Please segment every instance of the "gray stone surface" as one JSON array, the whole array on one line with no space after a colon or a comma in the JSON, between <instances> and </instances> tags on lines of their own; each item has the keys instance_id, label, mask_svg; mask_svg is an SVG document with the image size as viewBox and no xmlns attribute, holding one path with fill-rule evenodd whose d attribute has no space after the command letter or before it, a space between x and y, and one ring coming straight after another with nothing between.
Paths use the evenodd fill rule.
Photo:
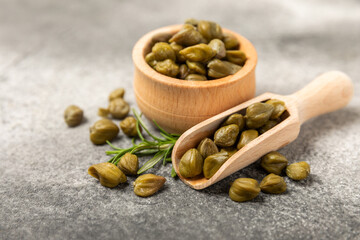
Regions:
<instances>
[{"instance_id":1,"label":"gray stone surface","mask_svg":"<svg viewBox=\"0 0 360 240\"><path fill-rule=\"evenodd\" d=\"M64 0L60 1L34 0L0 0L0 217L0 239L241 239L360 239L360 139L359 135L360 99L360 2L354 1L287 1L136 1ZM88 126L97 119L97 107L106 105L108 92L121 85L127 89L126 100L136 107L132 86L133 69L131 55L132 46L141 35L160 26L178 23L189 17L211 19L226 27L242 34L253 42L258 51L259 59L257 70L257 94L269 91L282 94L290 94L303 86L317 75L325 71L336 69L346 72L354 80L355 94L353 100L345 109L319 117L304 124L297 140L280 151L292 162L304 160L310 162L312 174L306 181L296 182L287 180L288 192L281 195L262 194L253 201L239 204L230 200L227 193L230 182L239 177L252 177L260 180L266 175L256 163L204 191L195 191L169 176L171 165L160 166L150 171L165 176L168 180L164 189L153 197L144 199L135 196L131 185L134 179L129 177L129 184L113 189L105 188L87 174L87 168L92 164L109 160L104 153L109 147L92 145L88 139ZM63 111L68 104L77 104L85 110L86 122L76 128L68 129L62 119ZM130 140L122 136L113 143L123 147L130 145Z\"/></svg>"}]
</instances>

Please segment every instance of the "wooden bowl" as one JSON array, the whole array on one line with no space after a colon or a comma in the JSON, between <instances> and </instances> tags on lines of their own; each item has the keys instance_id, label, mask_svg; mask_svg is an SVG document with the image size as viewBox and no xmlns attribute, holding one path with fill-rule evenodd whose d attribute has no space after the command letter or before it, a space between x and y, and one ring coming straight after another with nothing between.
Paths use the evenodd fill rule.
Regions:
<instances>
[{"instance_id":1,"label":"wooden bowl","mask_svg":"<svg viewBox=\"0 0 360 240\"><path fill-rule=\"evenodd\" d=\"M135 68L134 75L134 91L138 106L144 115L150 120L154 120L162 127L166 130L172 133L181 133L200 122L237 105L254 97L255 91L255 69L257 62L257 54L253 45L245 38L236 33L226 29L222 32L233 34L240 43L240 49L245 52L247 56L247 60L242 69L235 74L219 79L208 81L187 81L166 76L157 72L146 63L145 57L151 50L152 37L159 33L169 33L173 34L179 31L182 25L174 25L157 29L146 34L135 44L132 55Z\"/></svg>"}]
</instances>

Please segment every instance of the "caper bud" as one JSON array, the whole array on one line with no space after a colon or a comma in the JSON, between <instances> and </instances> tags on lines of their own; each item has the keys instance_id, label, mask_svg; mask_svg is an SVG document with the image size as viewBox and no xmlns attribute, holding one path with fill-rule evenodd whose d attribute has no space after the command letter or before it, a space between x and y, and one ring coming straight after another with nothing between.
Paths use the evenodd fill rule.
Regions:
<instances>
[{"instance_id":1,"label":"caper bud","mask_svg":"<svg viewBox=\"0 0 360 240\"><path fill-rule=\"evenodd\" d=\"M260 128L259 129L259 133L262 134L269 130L278 124L279 121L277 120L269 120Z\"/></svg>"},{"instance_id":2,"label":"caper bud","mask_svg":"<svg viewBox=\"0 0 360 240\"><path fill-rule=\"evenodd\" d=\"M238 125L234 124L231 124L220 128L215 132L214 137L214 141L217 146L222 147L229 147L234 145L235 143L240 130L239 129Z\"/></svg>"},{"instance_id":3,"label":"caper bud","mask_svg":"<svg viewBox=\"0 0 360 240\"><path fill-rule=\"evenodd\" d=\"M205 158L203 168L203 173L205 178L210 179L220 168L226 161L229 157L229 154L226 152L218 152L220 153L216 153Z\"/></svg>"},{"instance_id":4,"label":"caper bud","mask_svg":"<svg viewBox=\"0 0 360 240\"><path fill-rule=\"evenodd\" d=\"M107 118L109 114L109 110L104 108L99 108L98 111L98 116L102 117Z\"/></svg>"},{"instance_id":5,"label":"caper bud","mask_svg":"<svg viewBox=\"0 0 360 240\"><path fill-rule=\"evenodd\" d=\"M235 154L238 150L236 147L229 147L227 148L223 148L219 151L221 152L225 152L229 154L229 158L230 157Z\"/></svg>"},{"instance_id":6,"label":"caper bud","mask_svg":"<svg viewBox=\"0 0 360 240\"><path fill-rule=\"evenodd\" d=\"M125 118L128 114L130 110L129 104L123 99L121 98L115 98L117 99L113 99L109 104L109 105L108 109L113 118L120 119L121 119Z\"/></svg>"},{"instance_id":7,"label":"caper bud","mask_svg":"<svg viewBox=\"0 0 360 240\"><path fill-rule=\"evenodd\" d=\"M260 192L260 188L258 183L255 179L247 178L237 178L232 184L229 191L229 195L230 197L233 201L242 202L251 200L258 196Z\"/></svg>"},{"instance_id":8,"label":"caper bud","mask_svg":"<svg viewBox=\"0 0 360 240\"><path fill-rule=\"evenodd\" d=\"M64 113L64 118L66 123L69 127L73 127L77 126L82 122L83 118L83 110L79 108L80 107L73 105L71 105L67 107Z\"/></svg>"},{"instance_id":9,"label":"caper bud","mask_svg":"<svg viewBox=\"0 0 360 240\"><path fill-rule=\"evenodd\" d=\"M208 138L204 138L199 144L197 148L197 149L204 159L209 156L219 152L217 147L215 143L210 139Z\"/></svg>"},{"instance_id":10,"label":"caper bud","mask_svg":"<svg viewBox=\"0 0 360 240\"><path fill-rule=\"evenodd\" d=\"M272 173L279 175L280 175L283 169L287 166L288 162L288 161L285 156L284 156L278 152L274 151L271 152L263 156L261 160L261 165L267 172Z\"/></svg>"},{"instance_id":11,"label":"caper bud","mask_svg":"<svg viewBox=\"0 0 360 240\"><path fill-rule=\"evenodd\" d=\"M268 193L277 194L278 194L282 193L286 191L287 186L285 182L283 177L277 175L272 173L271 173L265 177L261 182L260 185L261 191Z\"/></svg>"},{"instance_id":12,"label":"caper bud","mask_svg":"<svg viewBox=\"0 0 360 240\"><path fill-rule=\"evenodd\" d=\"M140 176L135 180L134 185L134 192L137 196L144 197L148 197L154 194L161 189L166 181L167 180L163 177L152 174L145 174Z\"/></svg>"},{"instance_id":13,"label":"caper bud","mask_svg":"<svg viewBox=\"0 0 360 240\"><path fill-rule=\"evenodd\" d=\"M226 76L234 74L241 69L241 66L235 64L227 61L223 61L218 59L214 59L210 61L207 66L208 68L208 76L212 77L213 78L219 78L226 77Z\"/></svg>"},{"instance_id":14,"label":"caper bud","mask_svg":"<svg viewBox=\"0 0 360 240\"><path fill-rule=\"evenodd\" d=\"M243 51L239 50L230 50L226 51L226 59L231 62L238 65L243 66L246 60L246 55Z\"/></svg>"},{"instance_id":15,"label":"caper bud","mask_svg":"<svg viewBox=\"0 0 360 240\"><path fill-rule=\"evenodd\" d=\"M120 123L120 127L124 134L130 137L134 137L138 136L138 133L136 127L137 120L133 117L127 117L122 121ZM141 129L139 125L139 129L141 132Z\"/></svg>"},{"instance_id":16,"label":"caper bud","mask_svg":"<svg viewBox=\"0 0 360 240\"><path fill-rule=\"evenodd\" d=\"M161 33L159 33L153 36L152 39L152 43L154 44L160 42L168 42L168 41L172 36L172 34L165 32Z\"/></svg>"},{"instance_id":17,"label":"caper bud","mask_svg":"<svg viewBox=\"0 0 360 240\"><path fill-rule=\"evenodd\" d=\"M246 124L248 128L258 128L264 125L269 119L273 112L274 108L272 105L265 103L258 103L260 102L252 104L246 109Z\"/></svg>"},{"instance_id":18,"label":"caper bud","mask_svg":"<svg viewBox=\"0 0 360 240\"><path fill-rule=\"evenodd\" d=\"M201 43L205 43L206 41L204 37L197 31L195 27L189 24L184 24L182 29L180 31L173 35L169 41L170 43L175 42L183 46L190 46Z\"/></svg>"},{"instance_id":19,"label":"caper bud","mask_svg":"<svg viewBox=\"0 0 360 240\"><path fill-rule=\"evenodd\" d=\"M170 59L166 59L166 60L158 62L157 63L155 67L155 70L158 72L171 77L176 77L176 76L179 72L179 67L174 61Z\"/></svg>"},{"instance_id":20,"label":"caper bud","mask_svg":"<svg viewBox=\"0 0 360 240\"><path fill-rule=\"evenodd\" d=\"M118 135L119 131L119 129L116 124L114 124L111 120L107 119L101 119L94 123L94 124L90 129L90 139L93 143L98 145L106 143L106 141L111 141Z\"/></svg>"},{"instance_id":21,"label":"caper bud","mask_svg":"<svg viewBox=\"0 0 360 240\"><path fill-rule=\"evenodd\" d=\"M179 171L182 176L186 178L189 178L194 177L202 173L203 165L203 158L197 149L193 148L187 151L182 157L179 164Z\"/></svg>"},{"instance_id":22,"label":"caper bud","mask_svg":"<svg viewBox=\"0 0 360 240\"><path fill-rule=\"evenodd\" d=\"M155 56L153 52L148 53L145 57L145 61L153 68L156 66L157 62L155 58Z\"/></svg>"},{"instance_id":23,"label":"caper bud","mask_svg":"<svg viewBox=\"0 0 360 240\"><path fill-rule=\"evenodd\" d=\"M176 55L176 58L178 62L184 62L187 60L179 53L183 48L184 47L180 45L175 42L172 42L170 45L174 51Z\"/></svg>"},{"instance_id":24,"label":"caper bud","mask_svg":"<svg viewBox=\"0 0 360 240\"><path fill-rule=\"evenodd\" d=\"M303 161L302 162L294 163L289 165L286 169L286 173L288 177L294 180L301 180L307 178L310 173L310 167L308 163Z\"/></svg>"},{"instance_id":25,"label":"caper bud","mask_svg":"<svg viewBox=\"0 0 360 240\"><path fill-rule=\"evenodd\" d=\"M214 39L210 41L208 45L216 52L215 58L216 58L220 59L225 57L226 55L226 51L224 43L219 39Z\"/></svg>"},{"instance_id":26,"label":"caper bud","mask_svg":"<svg viewBox=\"0 0 360 240\"><path fill-rule=\"evenodd\" d=\"M119 183L123 183L127 181L127 178L125 174L117 167L114 164L106 162L104 163L95 164L91 166L90 166L88 170L88 174L98 179L103 186L111 188L116 187Z\"/></svg>"},{"instance_id":27,"label":"caper bud","mask_svg":"<svg viewBox=\"0 0 360 240\"><path fill-rule=\"evenodd\" d=\"M190 18L185 20L185 24L190 24L194 26L197 26L199 21L198 20L193 18Z\"/></svg>"},{"instance_id":28,"label":"caper bud","mask_svg":"<svg viewBox=\"0 0 360 240\"><path fill-rule=\"evenodd\" d=\"M244 127L245 125L245 121L243 115L236 113L231 115L225 120L225 121L222 125L222 126L226 126L231 124L235 124L239 126L239 130L241 131Z\"/></svg>"},{"instance_id":29,"label":"caper bud","mask_svg":"<svg viewBox=\"0 0 360 240\"><path fill-rule=\"evenodd\" d=\"M185 64L181 64L179 68L179 75L180 79L185 79L190 73L190 71L187 65Z\"/></svg>"},{"instance_id":30,"label":"caper bud","mask_svg":"<svg viewBox=\"0 0 360 240\"><path fill-rule=\"evenodd\" d=\"M266 102L266 103L272 105L274 108L274 110L270 118L271 119L278 119L283 113L286 109L285 104L283 101L276 99L271 99L267 101Z\"/></svg>"},{"instance_id":31,"label":"caper bud","mask_svg":"<svg viewBox=\"0 0 360 240\"><path fill-rule=\"evenodd\" d=\"M207 80L206 76L198 74L190 74L186 76L185 80L194 81L205 81Z\"/></svg>"},{"instance_id":32,"label":"caper bud","mask_svg":"<svg viewBox=\"0 0 360 240\"><path fill-rule=\"evenodd\" d=\"M237 149L240 149L253 140L258 137L258 132L256 130L250 129L252 130L247 130L242 132L240 138L239 143L238 141Z\"/></svg>"},{"instance_id":33,"label":"caper bud","mask_svg":"<svg viewBox=\"0 0 360 240\"><path fill-rule=\"evenodd\" d=\"M209 21L205 21L201 20L203 21L199 21L197 27L198 30L204 38L208 41L209 41L216 38L218 39L222 39L223 35L222 33L222 29L219 24Z\"/></svg>"},{"instance_id":34,"label":"caper bud","mask_svg":"<svg viewBox=\"0 0 360 240\"><path fill-rule=\"evenodd\" d=\"M179 52L182 55L188 60L195 62L206 62L208 61L216 55L216 52L210 47L206 44L201 43L196 45L185 48Z\"/></svg>"},{"instance_id":35,"label":"caper bud","mask_svg":"<svg viewBox=\"0 0 360 240\"><path fill-rule=\"evenodd\" d=\"M152 47L152 51L154 54L155 60L158 61L162 61L166 59L170 59L174 61L176 60L176 56L175 52L171 46L168 43L164 42L158 42Z\"/></svg>"},{"instance_id":36,"label":"caper bud","mask_svg":"<svg viewBox=\"0 0 360 240\"><path fill-rule=\"evenodd\" d=\"M109 97L109 101L111 101L117 98L123 98L125 93L125 89L123 88L118 88L114 90L110 93Z\"/></svg>"},{"instance_id":37,"label":"caper bud","mask_svg":"<svg viewBox=\"0 0 360 240\"><path fill-rule=\"evenodd\" d=\"M223 35L223 41L225 45L225 47L227 50L238 49L239 45L239 43L236 37L231 34L225 33Z\"/></svg>"},{"instance_id":38,"label":"caper bud","mask_svg":"<svg viewBox=\"0 0 360 240\"><path fill-rule=\"evenodd\" d=\"M124 174L129 175L137 175L137 173L139 165L138 157L136 155L129 153L127 153L123 155L117 165L117 166Z\"/></svg>"},{"instance_id":39,"label":"caper bud","mask_svg":"<svg viewBox=\"0 0 360 240\"><path fill-rule=\"evenodd\" d=\"M194 72L192 73L197 73L201 75L206 75L206 71L205 67L202 63L198 62L192 62L187 60L186 63L190 71Z\"/></svg>"}]
</instances>

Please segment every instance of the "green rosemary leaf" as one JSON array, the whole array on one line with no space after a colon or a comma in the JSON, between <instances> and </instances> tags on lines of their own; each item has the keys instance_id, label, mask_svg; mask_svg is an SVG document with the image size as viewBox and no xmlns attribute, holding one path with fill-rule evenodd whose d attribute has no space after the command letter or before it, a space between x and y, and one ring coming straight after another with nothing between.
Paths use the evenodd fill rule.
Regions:
<instances>
[{"instance_id":1,"label":"green rosemary leaf","mask_svg":"<svg viewBox=\"0 0 360 240\"><path fill-rule=\"evenodd\" d=\"M150 132L143 121L142 120L138 113L137 113L135 109L133 109L133 112L137 120L137 121L141 126L148 134L151 137L155 140L158 141L162 141L164 140L157 137L150 133Z\"/></svg>"},{"instance_id":2,"label":"green rosemary leaf","mask_svg":"<svg viewBox=\"0 0 360 240\"><path fill-rule=\"evenodd\" d=\"M111 144L112 143L107 140L106 142L109 146L115 150L121 150L121 148L115 147L115 146Z\"/></svg>"},{"instance_id":3,"label":"green rosemary leaf","mask_svg":"<svg viewBox=\"0 0 360 240\"><path fill-rule=\"evenodd\" d=\"M171 173L171 177L175 178L177 175L175 170L172 166Z\"/></svg>"},{"instance_id":4,"label":"green rosemary leaf","mask_svg":"<svg viewBox=\"0 0 360 240\"><path fill-rule=\"evenodd\" d=\"M168 155L171 151L172 150L172 146L170 147L166 150L164 155L163 158L163 164L165 167L166 163L166 159Z\"/></svg>"},{"instance_id":5,"label":"green rosemary leaf","mask_svg":"<svg viewBox=\"0 0 360 240\"><path fill-rule=\"evenodd\" d=\"M177 140L173 137L170 137L167 135L161 132L160 131L160 135L162 135L165 139L169 140L173 141L171 140Z\"/></svg>"},{"instance_id":6,"label":"green rosemary leaf","mask_svg":"<svg viewBox=\"0 0 360 240\"><path fill-rule=\"evenodd\" d=\"M169 158L166 158L167 163L168 162L172 162L172 158L171 157L167 157Z\"/></svg>"},{"instance_id":7,"label":"green rosemary leaf","mask_svg":"<svg viewBox=\"0 0 360 240\"><path fill-rule=\"evenodd\" d=\"M151 168L159 162L163 158L164 152L165 151L159 151L159 152L155 154L153 158L152 158L148 161L138 170L137 174L140 174L146 171Z\"/></svg>"}]
</instances>

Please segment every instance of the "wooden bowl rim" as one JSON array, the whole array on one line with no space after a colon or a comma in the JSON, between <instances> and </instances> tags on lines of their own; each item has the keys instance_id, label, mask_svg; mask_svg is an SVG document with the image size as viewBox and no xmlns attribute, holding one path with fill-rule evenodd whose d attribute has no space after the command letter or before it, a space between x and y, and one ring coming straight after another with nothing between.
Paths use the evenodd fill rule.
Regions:
<instances>
[{"instance_id":1,"label":"wooden bowl rim","mask_svg":"<svg viewBox=\"0 0 360 240\"><path fill-rule=\"evenodd\" d=\"M157 34L166 32L175 33L181 29L182 25L169 25L171 26L162 27L154 30L146 34L137 41L133 48L132 56L135 67L145 75L158 82L162 84L174 86L184 88L202 88L217 87L222 85L226 85L238 80L243 79L249 74L254 71L257 63L257 53L255 48L249 40L242 36L230 30L223 28L223 32L228 33L233 35L237 38L240 43L240 49L244 51L247 56L247 60L243 68L233 75L218 79L209 81L185 81L181 79L173 78L159 73L149 66L145 59L145 51L148 47L151 41L153 36Z\"/></svg>"}]
</instances>

